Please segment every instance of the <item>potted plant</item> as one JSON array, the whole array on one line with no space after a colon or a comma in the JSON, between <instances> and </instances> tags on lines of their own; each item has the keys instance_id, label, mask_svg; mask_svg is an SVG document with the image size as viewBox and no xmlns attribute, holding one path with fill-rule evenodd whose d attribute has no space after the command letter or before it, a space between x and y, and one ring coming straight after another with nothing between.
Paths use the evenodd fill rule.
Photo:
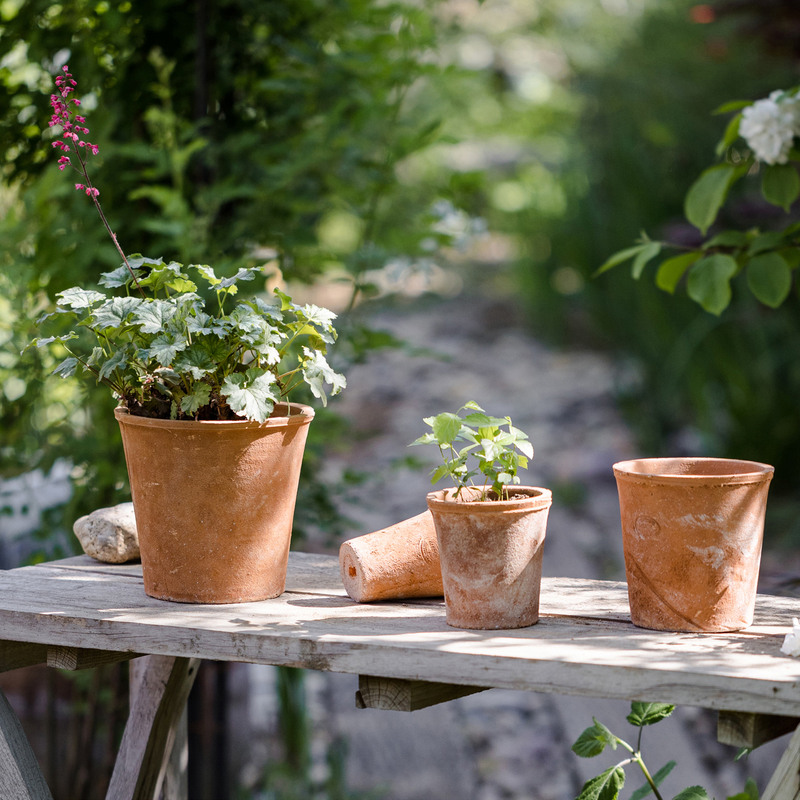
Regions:
<instances>
[{"instance_id":1,"label":"potted plant","mask_svg":"<svg viewBox=\"0 0 800 800\"><path fill-rule=\"evenodd\" d=\"M423 420L433 429L415 441L411 445L436 444L445 462L433 471L431 482L436 483L447 475L454 481L454 488L429 493L427 502L435 524L440 553L447 623L454 627L474 629L503 629L530 626L538 621L542 558L547 519L553 496L548 489L519 486L518 469L525 469L534 452L527 436L513 425L509 416L502 419L487 415L475 402L469 402L456 413L445 413ZM482 485L474 485L473 477L482 476ZM460 450L454 445L464 443Z\"/></svg>"},{"instance_id":2,"label":"potted plant","mask_svg":"<svg viewBox=\"0 0 800 800\"><path fill-rule=\"evenodd\" d=\"M52 145L61 151L58 167L76 169L81 179L74 187L91 198L123 262L118 269L101 275L98 289L77 287L60 292L54 314L75 316L78 325L66 335L37 339L38 347L59 340L70 354L54 371L65 378L82 370L108 386L120 402L116 414L121 428L139 536L146 593L162 599L198 603L244 602L275 597L283 591L297 486L311 408L285 400L290 391L303 381L325 405L325 383L335 395L346 383L326 362L326 347L336 340L333 312L311 305L299 306L278 290L276 306L256 297L236 299L239 282L254 280L257 270L241 269L232 277L218 277L209 265L184 265L125 253L105 217L87 169L87 160L99 150L85 138L89 132L74 94L76 83L66 66L56 81L58 93L51 96L53 112L50 125L61 132ZM204 284L204 298L195 280Z\"/></svg>"},{"instance_id":3,"label":"potted plant","mask_svg":"<svg viewBox=\"0 0 800 800\"><path fill-rule=\"evenodd\" d=\"M625 563L632 622L637 626L660 630L698 632L736 631L752 625L759 569L767 495L774 468L762 463L722 458L647 458L616 463L614 469L619 491Z\"/></svg>"}]
</instances>

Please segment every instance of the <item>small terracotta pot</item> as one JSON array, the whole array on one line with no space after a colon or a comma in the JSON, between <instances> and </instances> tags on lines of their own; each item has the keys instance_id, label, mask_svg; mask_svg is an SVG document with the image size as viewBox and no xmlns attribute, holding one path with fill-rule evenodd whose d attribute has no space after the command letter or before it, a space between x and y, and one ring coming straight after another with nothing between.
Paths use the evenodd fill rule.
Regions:
<instances>
[{"instance_id":1,"label":"small terracotta pot","mask_svg":"<svg viewBox=\"0 0 800 800\"><path fill-rule=\"evenodd\" d=\"M430 510L384 529L351 539L342 544L339 551L341 578L348 595L357 602L367 602L388 599L404 599L418 597L442 597L443 591L439 552L436 532Z\"/></svg>"},{"instance_id":2,"label":"small terracotta pot","mask_svg":"<svg viewBox=\"0 0 800 800\"><path fill-rule=\"evenodd\" d=\"M188 603L229 603L248 602L277 597L284 589L293 517L302 458L309 424L314 415L312 408L296 404L277 404L272 417L262 424L248 421L174 421L133 416L120 407L114 411L121 428L139 538L145 590L151 597Z\"/></svg>"},{"instance_id":3,"label":"small terracotta pot","mask_svg":"<svg viewBox=\"0 0 800 800\"><path fill-rule=\"evenodd\" d=\"M751 461L709 458L654 458L621 462L613 466L619 492L624 551L632 622L637 626L659 630L694 632L717 632L742 630L752 624L759 569L767 495L774 467Z\"/></svg>"},{"instance_id":4,"label":"small terracotta pot","mask_svg":"<svg viewBox=\"0 0 800 800\"><path fill-rule=\"evenodd\" d=\"M531 487L513 487L511 499L504 501L481 501L469 499L480 495L478 490L462 491L462 499L453 499L455 489L449 489L428 494L427 501L435 523L440 553L447 623L454 627L472 629L506 629L530 626L538 622L542 559L547 519L552 499L550 490Z\"/></svg>"}]
</instances>

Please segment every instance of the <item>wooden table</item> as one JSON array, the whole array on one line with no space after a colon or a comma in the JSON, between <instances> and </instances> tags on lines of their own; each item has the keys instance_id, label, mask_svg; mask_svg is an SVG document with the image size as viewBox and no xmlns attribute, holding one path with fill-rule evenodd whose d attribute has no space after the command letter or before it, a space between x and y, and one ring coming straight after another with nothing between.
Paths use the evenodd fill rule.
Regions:
<instances>
[{"instance_id":1,"label":"wooden table","mask_svg":"<svg viewBox=\"0 0 800 800\"><path fill-rule=\"evenodd\" d=\"M624 583L552 578L542 581L542 620L534 627L511 631L467 631L447 627L441 599L356 605L344 594L335 557L292 553L286 592L278 599L258 603L216 606L190 606L154 600L144 595L140 565L106 565L81 557L0 573L0 671L38 663L74 670L133 658L131 711L107 797L111 800L154 800L161 790L177 728L200 659L236 661L360 674L359 706L411 710L490 687L691 705L720 710L722 739L734 743L754 743L794 728L800 717L800 662L778 652L793 615L800 616L800 601L760 595L754 626L742 633L709 635L662 633L635 628L630 624ZM42 800L51 796L16 717L0 692L0 797L4 800ZM800 732L798 728L761 800L795 800L800 797Z\"/></svg>"}]
</instances>

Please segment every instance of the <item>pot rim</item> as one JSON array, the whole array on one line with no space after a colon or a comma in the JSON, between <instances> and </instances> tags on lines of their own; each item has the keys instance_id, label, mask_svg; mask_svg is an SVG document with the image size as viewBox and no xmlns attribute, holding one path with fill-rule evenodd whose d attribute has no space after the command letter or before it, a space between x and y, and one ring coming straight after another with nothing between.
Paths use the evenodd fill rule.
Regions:
<instances>
[{"instance_id":1,"label":"pot rim","mask_svg":"<svg viewBox=\"0 0 800 800\"><path fill-rule=\"evenodd\" d=\"M549 508L552 503L552 492L546 488L540 487L520 486L513 486L513 492L528 492L533 493L500 501L469 501L453 500L450 496L457 490L450 488L428 493L426 498L429 509L433 510L467 514L476 513L489 513L510 512L524 510L536 510ZM467 487L478 491L480 487Z\"/></svg>"},{"instance_id":2,"label":"pot rim","mask_svg":"<svg viewBox=\"0 0 800 800\"><path fill-rule=\"evenodd\" d=\"M642 458L623 461L613 464L613 470L617 479L647 483L655 483L681 485L732 484L758 483L772 480L774 467L764 463L738 459L707 457L674 457L672 458ZM692 471L698 465L705 467L702 471Z\"/></svg>"},{"instance_id":3,"label":"pot rim","mask_svg":"<svg viewBox=\"0 0 800 800\"><path fill-rule=\"evenodd\" d=\"M315 413L314 409L307 405L291 402L275 403L275 409L288 408L295 412L287 416L272 416L263 423L244 419L232 420L173 420L132 415L127 408L121 406L114 409L115 418L122 424L171 429L179 429L187 431L221 432L239 429L297 426L309 424L314 417Z\"/></svg>"}]
</instances>

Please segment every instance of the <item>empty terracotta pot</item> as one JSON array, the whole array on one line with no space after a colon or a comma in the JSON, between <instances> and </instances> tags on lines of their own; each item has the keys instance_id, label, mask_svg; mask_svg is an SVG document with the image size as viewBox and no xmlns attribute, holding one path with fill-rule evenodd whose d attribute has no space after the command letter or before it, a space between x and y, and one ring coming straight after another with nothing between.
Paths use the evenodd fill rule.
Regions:
<instances>
[{"instance_id":1,"label":"empty terracotta pot","mask_svg":"<svg viewBox=\"0 0 800 800\"><path fill-rule=\"evenodd\" d=\"M358 603L389 599L404 599L418 597L441 597L443 592L439 553L435 529L430 511L418 515L381 530L351 539L342 544L339 551L340 570L342 581L349 596Z\"/></svg>"},{"instance_id":2,"label":"empty terracotta pot","mask_svg":"<svg viewBox=\"0 0 800 800\"><path fill-rule=\"evenodd\" d=\"M248 421L174 421L133 416L119 407L115 412L122 434L139 537L145 590L151 597L188 603L238 603L274 598L284 591L292 524L302 458L309 424L314 415L312 408L297 404L277 404L272 417L262 424Z\"/></svg>"},{"instance_id":3,"label":"empty terracotta pot","mask_svg":"<svg viewBox=\"0 0 800 800\"><path fill-rule=\"evenodd\" d=\"M695 632L717 632L741 630L752 624L758 577L767 495L774 467L756 462L711 458L648 458L617 463L613 467L619 491L624 551L632 622L637 626L659 630Z\"/></svg>"},{"instance_id":4,"label":"empty terracotta pot","mask_svg":"<svg viewBox=\"0 0 800 800\"><path fill-rule=\"evenodd\" d=\"M552 494L548 489L529 487L513 487L511 499L504 501L481 501L469 499L478 496L478 491L462 491L462 500L453 500L454 488L427 494L428 507L433 516L439 544L447 623L454 627L472 629L506 629L530 626L538 622L543 546Z\"/></svg>"}]
</instances>

